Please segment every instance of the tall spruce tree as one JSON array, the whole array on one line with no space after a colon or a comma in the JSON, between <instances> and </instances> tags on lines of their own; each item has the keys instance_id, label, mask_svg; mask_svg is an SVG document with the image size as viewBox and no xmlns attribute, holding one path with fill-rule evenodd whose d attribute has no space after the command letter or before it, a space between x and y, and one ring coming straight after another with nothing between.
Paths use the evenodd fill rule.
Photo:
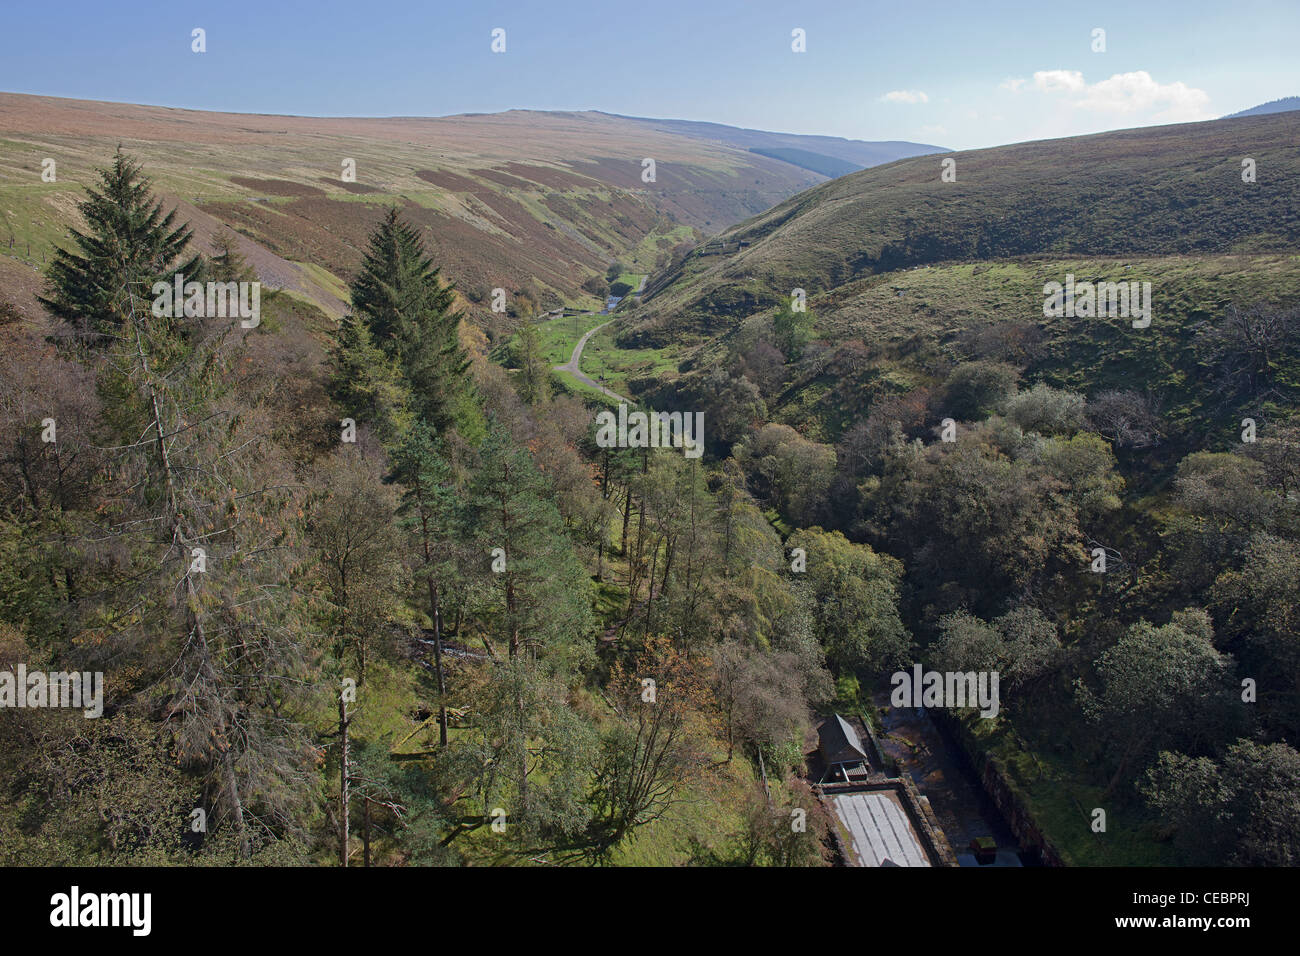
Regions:
<instances>
[{"instance_id":1,"label":"tall spruce tree","mask_svg":"<svg viewBox=\"0 0 1300 956\"><path fill-rule=\"evenodd\" d=\"M108 457L94 531L100 586L86 591L81 616L94 630L110 685L152 701L151 710L162 719L173 758L198 786L215 829L226 829L245 858L266 840L302 833L309 761L300 707L313 655L289 586L301 560L295 532L300 504L299 485L277 442L274 410L235 384L236 352L222 346L232 324L227 320L187 322L184 327L151 315L148 299L134 293L145 268L155 281L169 264L181 261L187 280L202 273L188 256L189 226L174 228L149 197L137 167L120 155L104 175L105 189L82 204L92 230L78 242L90 257L65 256L50 275L51 299L69 322L113 327L95 378L103 406L96 437Z\"/></svg>"},{"instance_id":2,"label":"tall spruce tree","mask_svg":"<svg viewBox=\"0 0 1300 956\"><path fill-rule=\"evenodd\" d=\"M331 351L333 369L327 387L341 412L361 423L367 423L382 441L394 441L410 424L409 410L411 399L396 362L375 344L366 321L355 313L348 313L342 317Z\"/></svg>"},{"instance_id":3,"label":"tall spruce tree","mask_svg":"<svg viewBox=\"0 0 1300 956\"><path fill-rule=\"evenodd\" d=\"M150 180L141 174L140 166L118 149L111 167L99 170L101 189L88 189L88 198L77 206L88 225L86 232L71 230L78 252L58 249L47 273L47 292L40 300L47 309L70 325L77 340L93 343L124 334L133 296L139 314L148 314L154 281L172 281L178 272L188 281L204 279L203 257L186 251L193 234L188 224L175 225L176 210L165 213L152 193Z\"/></svg>"},{"instance_id":4,"label":"tall spruce tree","mask_svg":"<svg viewBox=\"0 0 1300 956\"><path fill-rule=\"evenodd\" d=\"M350 290L355 312L364 317L376 345L400 365L411 391L416 414L441 430L454 423L467 412L468 383L463 374L470 363L458 340L458 326L463 313L456 309L453 286L443 283L418 233L393 207L372 233L362 267Z\"/></svg>"}]
</instances>

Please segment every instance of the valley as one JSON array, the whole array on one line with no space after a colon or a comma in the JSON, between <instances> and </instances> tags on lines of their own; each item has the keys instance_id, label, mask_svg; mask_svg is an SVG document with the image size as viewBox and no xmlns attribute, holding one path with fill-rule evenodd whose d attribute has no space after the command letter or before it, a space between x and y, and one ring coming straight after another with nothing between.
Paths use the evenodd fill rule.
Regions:
<instances>
[{"instance_id":1,"label":"valley","mask_svg":"<svg viewBox=\"0 0 1300 956\"><path fill-rule=\"evenodd\" d=\"M1300 112L1279 112L956 151L899 141L864 142L582 111L369 119L247 115L0 94L0 483L0 655L106 673L104 721L88 729L45 710L6 714L0 858L46 847L52 861L354 865L821 865L852 862L844 827L814 774L816 731L841 715L871 730L898 772L916 786L964 865L1290 865L1300 833L1287 813L1300 779L1296 661L1300 342ZM227 314L138 308L136 297L182 268L260 289L260 320L234 329ZM896 702L883 689L914 669L992 689L993 700ZM636 442L610 424L634 404L693 424L689 443ZM106 823L75 778L114 780L122 807ZM212 811L212 833L181 839L169 822L194 803ZM911 801L877 796L854 804L906 815L928 834ZM1093 283L1116 290L1076 309Z\"/></svg>"}]
</instances>

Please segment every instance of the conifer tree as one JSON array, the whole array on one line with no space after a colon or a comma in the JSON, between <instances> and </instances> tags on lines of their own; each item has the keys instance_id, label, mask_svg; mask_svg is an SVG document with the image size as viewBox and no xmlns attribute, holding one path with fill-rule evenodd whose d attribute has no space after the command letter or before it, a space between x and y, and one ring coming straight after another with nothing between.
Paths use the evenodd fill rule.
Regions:
<instances>
[{"instance_id":1,"label":"conifer tree","mask_svg":"<svg viewBox=\"0 0 1300 956\"><path fill-rule=\"evenodd\" d=\"M806 311L795 311L789 302L782 302L773 319L774 330L778 346L788 361L795 361L800 358L810 338L813 320L812 312Z\"/></svg>"},{"instance_id":2,"label":"conifer tree","mask_svg":"<svg viewBox=\"0 0 1300 956\"><path fill-rule=\"evenodd\" d=\"M188 224L175 225L176 210L163 214L162 204L152 196L150 180L142 175L139 166L119 149L110 168L99 170L101 189L88 189L88 197L78 207L88 225L87 232L71 230L78 252L58 249L48 271L46 294L39 301L56 316L70 324L78 340L101 344L107 337L122 335L133 296L139 315L148 315L154 281L172 281L178 272L188 281L204 279L203 257L186 251L193 233Z\"/></svg>"},{"instance_id":3,"label":"conifer tree","mask_svg":"<svg viewBox=\"0 0 1300 956\"><path fill-rule=\"evenodd\" d=\"M257 280L257 274L240 251L237 238L229 229L222 229L215 238L214 243L215 253L209 258L209 273L212 280L220 282L249 282Z\"/></svg>"},{"instance_id":4,"label":"conifer tree","mask_svg":"<svg viewBox=\"0 0 1300 956\"><path fill-rule=\"evenodd\" d=\"M394 454L395 476L406 488L400 512L404 522L417 539L419 571L429 603L428 611L432 629L439 708L440 746L447 747L447 689L443 655L444 608L448 591L452 590L463 569L457 558L457 544L462 538L459 494L442 444L424 422L414 426Z\"/></svg>"},{"instance_id":5,"label":"conifer tree","mask_svg":"<svg viewBox=\"0 0 1300 956\"><path fill-rule=\"evenodd\" d=\"M521 398L529 405L545 404L550 397L549 371L541 346L540 337L535 323L530 319L525 319L519 329L514 350L515 364L519 367L517 388Z\"/></svg>"},{"instance_id":6,"label":"conifer tree","mask_svg":"<svg viewBox=\"0 0 1300 956\"><path fill-rule=\"evenodd\" d=\"M114 327L96 376L103 409L96 436L109 458L102 477L104 501L96 516L96 532L103 584L85 597L84 619L97 630L119 687L153 699L178 764L198 781L216 826L228 825L243 856L251 856L261 833L282 836L298 830L307 754L302 725L293 716L311 660L288 583L299 567L294 514L299 511L298 484L276 445L271 412L233 385L234 354L223 346L230 324L195 321L182 326L155 318L138 289L178 261L187 280L202 274L187 249L191 228L173 223L150 198L138 168L119 153L103 187L82 205L92 228L78 239L86 258L67 253L50 276L55 312L82 328Z\"/></svg>"},{"instance_id":7,"label":"conifer tree","mask_svg":"<svg viewBox=\"0 0 1300 956\"><path fill-rule=\"evenodd\" d=\"M410 423L410 397L394 360L375 344L367 323L354 312L342 316L332 349L333 368L328 389L342 413L361 423L369 424L382 441L393 441Z\"/></svg>"},{"instance_id":8,"label":"conifer tree","mask_svg":"<svg viewBox=\"0 0 1300 956\"><path fill-rule=\"evenodd\" d=\"M465 415L469 385L464 375L469 363L457 335L463 313L455 308L454 288L440 280L440 269L434 266L417 231L393 207L372 233L362 267L351 287L352 305L365 320L376 345L399 365L408 383L417 415L441 430Z\"/></svg>"},{"instance_id":9,"label":"conifer tree","mask_svg":"<svg viewBox=\"0 0 1300 956\"><path fill-rule=\"evenodd\" d=\"M548 481L538 470L527 450L518 446L502 428L492 429L480 448L480 460L468 492L469 521L480 548L492 596L489 614L493 634L504 641L511 659L524 654L568 652L579 656L589 651L593 627L590 603L590 583L569 542Z\"/></svg>"}]
</instances>

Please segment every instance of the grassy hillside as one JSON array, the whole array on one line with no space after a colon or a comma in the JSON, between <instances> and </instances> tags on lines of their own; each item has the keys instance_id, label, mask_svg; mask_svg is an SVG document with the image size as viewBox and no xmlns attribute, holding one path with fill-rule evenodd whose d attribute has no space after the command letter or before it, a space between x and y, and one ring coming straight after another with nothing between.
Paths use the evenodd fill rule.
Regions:
<instances>
[{"instance_id":1,"label":"grassy hillside","mask_svg":"<svg viewBox=\"0 0 1300 956\"><path fill-rule=\"evenodd\" d=\"M1277 304L1300 299L1300 255L1275 253L1255 255L1060 258L1030 257L983 263L953 263L923 267L857 280L809 301L819 345L787 369L787 385L767 403L771 419L796 426L818 441L834 440L878 398L922 386L937 386L956 363L969 357L972 338L1002 323L1038 328L1037 354L1026 370L1026 377L1086 393L1144 384L1163 396L1167 420L1179 430L1194 428L1212 415L1224 413L1197 384L1197 360L1191 346L1196 324L1235 302L1269 301ZM1069 273L1083 279L1152 282L1152 326L1134 330L1127 319L1042 317L1042 285ZM771 325L761 314L692 352L692 367L708 368Z\"/></svg>"},{"instance_id":2,"label":"grassy hillside","mask_svg":"<svg viewBox=\"0 0 1300 956\"><path fill-rule=\"evenodd\" d=\"M768 419L793 426L814 440L835 441L881 397L940 386L956 364L981 355L979 342L1016 332L1034 340L1022 377L1091 394L1110 388L1146 387L1158 398L1171 431L1199 444L1215 444L1214 427L1231 433L1232 415L1249 411L1211 392L1193 344L1199 324L1238 304L1300 302L1300 161L1286 145L1300 135L1300 114L1285 114L1147 129L904 160L817 186L699 247L675 270L652 277L645 300L620 321L615 339L629 367L640 349L657 358L658 371L629 380L629 387L651 401L680 404L707 393L709 376L745 364L759 341L773 341L773 315L795 288L805 289L813 323L808 349L759 381ZM1043 285L1071 274L1082 280L1151 282L1152 326L1134 330L1127 319L1043 318ZM1279 387L1300 390L1300 369L1279 368ZM955 159L957 182L940 181L940 160ZM1258 182L1242 182L1241 158L1255 159ZM665 371L660 357L666 348L676 361Z\"/></svg>"},{"instance_id":3,"label":"grassy hillside","mask_svg":"<svg viewBox=\"0 0 1300 956\"><path fill-rule=\"evenodd\" d=\"M755 147L750 150L757 154L779 159L800 167L817 172L832 178L849 174L862 168L853 163L807 150L791 148L763 148Z\"/></svg>"},{"instance_id":4,"label":"grassy hillside","mask_svg":"<svg viewBox=\"0 0 1300 956\"><path fill-rule=\"evenodd\" d=\"M637 323L624 333L623 344L648 345L716 334L748 315L774 306L795 287L822 294L864 277L932 263L1048 254L1060 257L1275 252L1294 249L1300 240L1300 160L1292 146L1300 132L1300 114L1287 114L1143 129L909 159L845 176L804 192L722 234L724 254L687 257L668 284L657 282ZM1256 160L1257 182L1243 183L1241 162L1246 157ZM955 161L956 182L941 181L941 162Z\"/></svg>"},{"instance_id":5,"label":"grassy hillside","mask_svg":"<svg viewBox=\"0 0 1300 956\"><path fill-rule=\"evenodd\" d=\"M244 251L265 282L297 293L332 315L343 311L343 284L356 269L367 234L386 205L398 203L423 230L431 251L462 292L472 312L488 318L492 288L507 289L512 313L562 301L593 306L598 301L580 287L616 257L641 274L667 266L674 247L758 213L825 177L785 162L751 153L746 146L600 113L513 112L439 118L335 119L214 113L0 93L0 285L9 299L30 310L41 267L77 220L75 203L118 144L142 162L161 197L195 227L202 246L224 224L245 238ZM42 161L57 163L57 181L41 181ZM643 159L656 162L655 182L642 182ZM344 160L355 160L355 181L343 181Z\"/></svg>"}]
</instances>

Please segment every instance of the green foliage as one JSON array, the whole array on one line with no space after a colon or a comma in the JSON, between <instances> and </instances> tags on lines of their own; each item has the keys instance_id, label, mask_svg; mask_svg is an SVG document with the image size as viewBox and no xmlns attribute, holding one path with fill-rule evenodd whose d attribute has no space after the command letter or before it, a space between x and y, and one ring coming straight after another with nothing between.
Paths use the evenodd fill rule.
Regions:
<instances>
[{"instance_id":1,"label":"green foliage","mask_svg":"<svg viewBox=\"0 0 1300 956\"><path fill-rule=\"evenodd\" d=\"M947 671L986 671L999 673L1003 686L1015 690L1040 677L1059 665L1062 650L1056 625L1035 607L1022 606L988 624L966 611L957 611L944 616L939 622L940 636L928 652L936 669Z\"/></svg>"},{"instance_id":2,"label":"green foliage","mask_svg":"<svg viewBox=\"0 0 1300 956\"><path fill-rule=\"evenodd\" d=\"M756 491L766 500L770 500L799 525L816 524L835 471L836 459L834 450L827 446L806 440L787 425L767 424L736 446L733 453L736 460L753 478Z\"/></svg>"},{"instance_id":3,"label":"green foliage","mask_svg":"<svg viewBox=\"0 0 1300 956\"><path fill-rule=\"evenodd\" d=\"M1202 865L1295 866L1300 858L1300 754L1284 742L1264 745L1242 738L1227 749L1221 762L1205 757L1193 758L1177 752L1162 752L1139 787L1150 805L1164 817L1186 859Z\"/></svg>"},{"instance_id":4,"label":"green foliage","mask_svg":"<svg viewBox=\"0 0 1300 956\"><path fill-rule=\"evenodd\" d=\"M1094 663L1099 683L1095 690L1082 680L1076 687L1080 708L1104 736L1115 742L1117 758L1111 789L1134 774L1141 760L1162 749L1202 747L1224 738L1240 715L1231 708L1232 659L1220 654L1203 634L1192 633L1175 623L1157 627L1144 621L1135 625Z\"/></svg>"},{"instance_id":5,"label":"green foliage","mask_svg":"<svg viewBox=\"0 0 1300 956\"><path fill-rule=\"evenodd\" d=\"M518 388L521 398L529 405L543 404L550 398L549 379L549 367L543 354L540 336L535 323L530 320L525 320L520 327L514 343L514 363L519 370L518 377Z\"/></svg>"},{"instance_id":6,"label":"green foliage","mask_svg":"<svg viewBox=\"0 0 1300 956\"><path fill-rule=\"evenodd\" d=\"M1106 514L1120 509L1124 481L1116 471L1116 460L1109 443L1099 436L1089 432L1081 432L1071 437L1043 441L1034 444L1027 456L1039 463L1047 474L1061 482L1066 497L1075 507L1082 522L1095 525Z\"/></svg>"},{"instance_id":7,"label":"green foliage","mask_svg":"<svg viewBox=\"0 0 1300 956\"><path fill-rule=\"evenodd\" d=\"M1025 432L1031 431L1050 436L1059 435L1071 435L1086 426L1086 404L1083 396L1069 391L1056 389L1040 382L1028 390L1012 395L1005 400L1005 415Z\"/></svg>"},{"instance_id":8,"label":"green foliage","mask_svg":"<svg viewBox=\"0 0 1300 956\"><path fill-rule=\"evenodd\" d=\"M518 447L502 429L492 429L480 447L480 458L467 491L467 519L478 550L488 589L484 611L491 637L507 648L511 659L525 652L569 655L579 660L589 652L592 631L590 583L564 533L562 520L550 494L549 485L525 450ZM499 572L491 570L497 548L505 569Z\"/></svg>"},{"instance_id":9,"label":"green foliage","mask_svg":"<svg viewBox=\"0 0 1300 956\"><path fill-rule=\"evenodd\" d=\"M372 233L360 272L350 287L353 309L363 318L376 345L402 369L416 414L441 428L454 423L473 431L475 412L466 398L469 387L464 375L469 363L459 342L458 329L462 313L454 309L455 299L452 287L442 282L418 232L392 208Z\"/></svg>"},{"instance_id":10,"label":"green foliage","mask_svg":"<svg viewBox=\"0 0 1300 956\"><path fill-rule=\"evenodd\" d=\"M894 558L876 553L869 546L848 541L841 533L814 528L797 531L786 542L787 549L802 548L807 556L806 578L794 586L807 591L816 634L833 666L868 677L892 671L904 664L911 642L898 614L898 588L903 568Z\"/></svg>"},{"instance_id":11,"label":"green foliage","mask_svg":"<svg viewBox=\"0 0 1300 956\"><path fill-rule=\"evenodd\" d=\"M774 785L771 799L760 786L751 787L745 794L742 826L722 850L706 847L700 840L693 841L691 862L696 865L725 866L819 867L829 865L831 835L836 824L832 815L805 781L792 777Z\"/></svg>"},{"instance_id":12,"label":"green foliage","mask_svg":"<svg viewBox=\"0 0 1300 956\"><path fill-rule=\"evenodd\" d=\"M228 230L221 230L214 242L216 251L208 261L208 274L213 281L222 282L237 282L256 281L257 275L240 251L237 238Z\"/></svg>"},{"instance_id":13,"label":"green foliage","mask_svg":"<svg viewBox=\"0 0 1300 956\"><path fill-rule=\"evenodd\" d=\"M800 359L811 336L814 320L813 313L805 308L797 312L789 301L782 301L773 318L773 325L776 343L788 362Z\"/></svg>"},{"instance_id":14,"label":"green foliage","mask_svg":"<svg viewBox=\"0 0 1300 956\"><path fill-rule=\"evenodd\" d=\"M359 685L365 681L368 658L384 650L383 636L392 622L399 617L403 578L398 529L394 520L397 499L391 488L385 488L352 448L344 446L329 459L312 485L320 489L307 503L309 518L305 529L314 552L323 593L322 621L333 638L333 654L340 676L354 676Z\"/></svg>"},{"instance_id":15,"label":"green foliage","mask_svg":"<svg viewBox=\"0 0 1300 956\"><path fill-rule=\"evenodd\" d=\"M584 830L592 814L586 792L595 743L592 727L567 707L566 687L543 663L522 655L512 657L493 670L482 701L483 717L479 731L483 752L488 756L482 793L487 806L508 808L508 820L522 831L516 838L552 837L570 838Z\"/></svg>"},{"instance_id":16,"label":"green foliage","mask_svg":"<svg viewBox=\"0 0 1300 956\"><path fill-rule=\"evenodd\" d=\"M186 225L174 226L176 210L163 214L162 204L153 198L150 181L141 174L140 166L119 150L110 168L99 170L100 189L87 189L88 197L77 206L88 227L86 232L71 230L77 253L59 248L47 272L47 291L40 301L51 313L70 325L78 339L99 344L106 339L133 331L126 317L132 310L143 317L154 298L152 287L156 281L171 283L177 274L183 274L186 282L204 280L204 267L200 255L185 256L193 231Z\"/></svg>"},{"instance_id":17,"label":"green foliage","mask_svg":"<svg viewBox=\"0 0 1300 956\"><path fill-rule=\"evenodd\" d=\"M1062 494L1060 481L1020 446L1024 440L1017 430L995 421L962 431L955 443L938 442L924 448L902 445L891 447L879 478L862 484L866 525L879 545L904 558L909 588L920 606L913 609L927 621L964 606L985 617L997 612L1000 596L1054 585L1066 574L1077 574L1084 557L1076 507Z\"/></svg>"},{"instance_id":18,"label":"green foliage","mask_svg":"<svg viewBox=\"0 0 1300 956\"><path fill-rule=\"evenodd\" d=\"M328 388L331 396L340 408L358 423L369 425L382 440L391 441L409 427L411 416L409 410L412 400L396 361L375 344L366 321L354 313L347 313L341 319L332 350L333 364Z\"/></svg>"},{"instance_id":19,"label":"green foliage","mask_svg":"<svg viewBox=\"0 0 1300 956\"><path fill-rule=\"evenodd\" d=\"M198 787L173 772L174 761L163 737L152 722L124 715L87 720L78 712L7 710L2 716L0 759L6 784L3 802L13 810L0 816L0 860L10 866L37 859L51 865L83 865L92 860L111 865L175 865L193 857L186 838L191 808L200 805Z\"/></svg>"},{"instance_id":20,"label":"green foliage","mask_svg":"<svg viewBox=\"0 0 1300 956\"><path fill-rule=\"evenodd\" d=\"M944 392L944 408L952 418L962 421L975 421L999 410L1014 390L1018 373L1015 368L1005 363L988 361L975 361L958 365L948 378Z\"/></svg>"}]
</instances>

